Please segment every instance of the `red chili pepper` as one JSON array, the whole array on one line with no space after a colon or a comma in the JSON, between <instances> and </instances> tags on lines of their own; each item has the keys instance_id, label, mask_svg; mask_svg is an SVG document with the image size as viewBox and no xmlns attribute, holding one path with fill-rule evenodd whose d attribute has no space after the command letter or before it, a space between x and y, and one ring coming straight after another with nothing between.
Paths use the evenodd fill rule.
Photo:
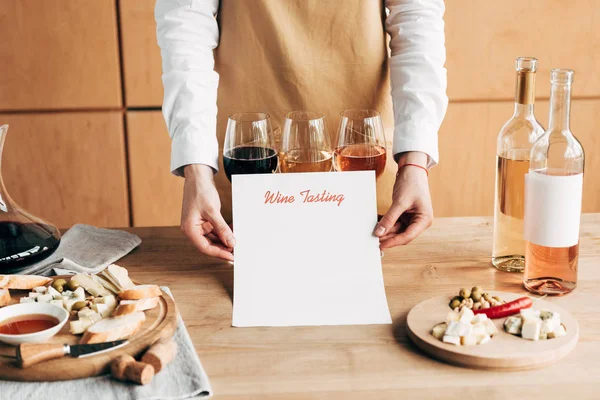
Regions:
<instances>
[{"instance_id":1,"label":"red chili pepper","mask_svg":"<svg viewBox=\"0 0 600 400\"><path fill-rule=\"evenodd\" d=\"M484 309L473 310L474 314L484 314L491 319L502 318L518 313L520 310L532 307L532 300L528 297L523 297L516 300L507 303L492 307Z\"/></svg>"}]
</instances>

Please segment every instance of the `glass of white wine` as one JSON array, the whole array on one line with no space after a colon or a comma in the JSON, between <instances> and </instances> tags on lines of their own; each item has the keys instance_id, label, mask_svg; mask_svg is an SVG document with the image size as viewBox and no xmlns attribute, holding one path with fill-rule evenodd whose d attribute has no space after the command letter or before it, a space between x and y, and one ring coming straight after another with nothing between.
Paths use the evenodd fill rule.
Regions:
<instances>
[{"instance_id":1,"label":"glass of white wine","mask_svg":"<svg viewBox=\"0 0 600 400\"><path fill-rule=\"evenodd\" d=\"M280 169L282 173L295 172L328 172L332 170L332 150L328 131L325 116L322 114L309 111L292 111L287 114L285 118L280 151Z\"/></svg>"}]
</instances>

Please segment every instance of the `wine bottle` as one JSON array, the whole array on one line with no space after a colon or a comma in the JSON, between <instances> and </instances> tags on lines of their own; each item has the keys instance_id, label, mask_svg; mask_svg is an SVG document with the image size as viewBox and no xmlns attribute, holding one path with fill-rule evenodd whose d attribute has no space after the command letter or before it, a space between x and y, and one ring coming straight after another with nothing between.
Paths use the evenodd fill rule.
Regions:
<instances>
[{"instance_id":1,"label":"wine bottle","mask_svg":"<svg viewBox=\"0 0 600 400\"><path fill-rule=\"evenodd\" d=\"M525 230L526 249L524 283L525 288L537 294L548 295L562 295L570 292L576 288L579 247L579 233L583 187L584 153L582 146L570 131L569 120L571 87L573 71L569 70L553 69L551 73L551 90L549 128L536 142L532 148L530 157L531 161L529 172L526 177Z\"/></svg>"},{"instance_id":2,"label":"wine bottle","mask_svg":"<svg viewBox=\"0 0 600 400\"><path fill-rule=\"evenodd\" d=\"M537 59L530 57L521 57L516 59L516 90L513 116L504 124L498 135L497 144L495 198L493 247L492 256L492 264L498 269L509 272L522 272L525 264L525 242L523 238L524 200L524 185L525 175L529 169L530 151L534 142L543 134L544 130L534 115L535 77L537 66Z\"/></svg>"}]
</instances>

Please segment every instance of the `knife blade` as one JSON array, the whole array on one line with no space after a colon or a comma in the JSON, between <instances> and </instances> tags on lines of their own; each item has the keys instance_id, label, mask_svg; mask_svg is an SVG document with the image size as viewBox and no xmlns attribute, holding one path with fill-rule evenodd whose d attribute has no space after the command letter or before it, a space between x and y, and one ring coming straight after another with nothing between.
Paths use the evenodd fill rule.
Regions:
<instances>
[{"instance_id":1,"label":"knife blade","mask_svg":"<svg viewBox=\"0 0 600 400\"><path fill-rule=\"evenodd\" d=\"M127 339L108 342L91 344L69 345L65 344L25 343L21 344L17 349L16 354L17 362L21 368L26 368L37 363L49 360L63 357L67 355L72 357L79 358L95 355L114 350L124 346L128 343Z\"/></svg>"}]
</instances>

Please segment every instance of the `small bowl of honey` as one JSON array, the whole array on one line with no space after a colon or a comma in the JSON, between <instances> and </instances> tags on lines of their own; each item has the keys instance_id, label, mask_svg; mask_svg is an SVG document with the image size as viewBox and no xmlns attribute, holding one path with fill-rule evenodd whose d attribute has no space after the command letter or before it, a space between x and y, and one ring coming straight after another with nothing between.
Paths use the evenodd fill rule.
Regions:
<instances>
[{"instance_id":1,"label":"small bowl of honey","mask_svg":"<svg viewBox=\"0 0 600 400\"><path fill-rule=\"evenodd\" d=\"M20 303L0 308L0 341L15 346L24 343L38 343L46 341L58 333L69 319L69 313L64 309L55 305L47 303Z\"/></svg>"}]
</instances>

